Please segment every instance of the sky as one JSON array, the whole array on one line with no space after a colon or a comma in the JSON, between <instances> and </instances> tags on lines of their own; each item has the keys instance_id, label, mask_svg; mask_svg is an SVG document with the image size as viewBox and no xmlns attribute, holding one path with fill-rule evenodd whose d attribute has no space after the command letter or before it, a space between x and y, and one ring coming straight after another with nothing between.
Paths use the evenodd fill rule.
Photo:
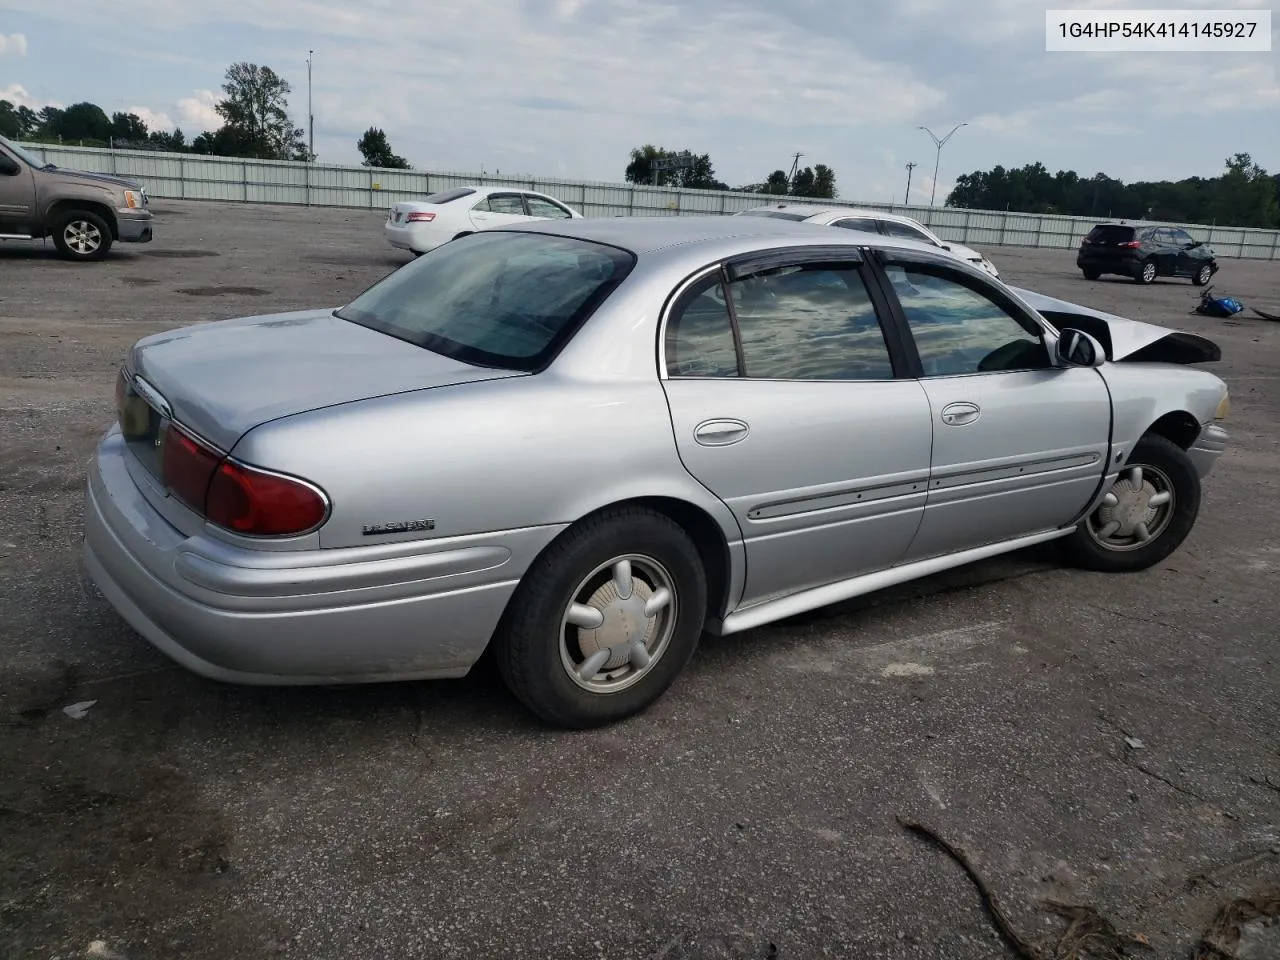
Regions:
<instances>
[{"instance_id":1,"label":"sky","mask_svg":"<svg viewBox=\"0 0 1280 960\"><path fill-rule=\"evenodd\" d=\"M240 59L270 66L292 84L290 107L298 126L307 127L307 55L312 49L315 146L321 162L358 163L356 140L369 125L385 129L394 150L418 168L621 181L631 148L646 143L710 154L718 178L734 186L760 181L802 153L801 166L822 162L834 168L841 199L903 202L908 162L915 161L911 198L927 200L938 155L922 124L940 135L965 122L942 150L937 189L940 203L960 173L1041 161L1052 171L1102 172L1126 181L1218 175L1227 156L1245 151L1270 172L1280 172L1280 14L1276 0L735 0L281 0L134 0L112 4L83 0L4 0L0 16L0 98L37 108L91 100L109 112L136 111L154 128L181 127L188 137L219 125L214 108L227 65ZM1045 9L1274 9L1272 53L1049 53L1045 51Z\"/></svg>"}]
</instances>

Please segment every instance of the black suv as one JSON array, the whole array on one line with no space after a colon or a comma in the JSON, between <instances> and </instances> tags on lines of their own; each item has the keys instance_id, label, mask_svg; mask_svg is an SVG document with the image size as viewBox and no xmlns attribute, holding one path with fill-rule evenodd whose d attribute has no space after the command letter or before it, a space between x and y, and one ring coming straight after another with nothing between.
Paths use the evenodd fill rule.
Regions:
<instances>
[{"instance_id":1,"label":"black suv","mask_svg":"<svg viewBox=\"0 0 1280 960\"><path fill-rule=\"evenodd\" d=\"M1206 285L1219 268L1213 250L1202 242L1194 240L1186 231L1177 228L1118 224L1098 224L1082 240L1077 259L1077 265L1088 280L1096 280L1103 274L1117 274L1131 277L1140 283L1150 284L1159 276L1188 277L1197 285Z\"/></svg>"}]
</instances>

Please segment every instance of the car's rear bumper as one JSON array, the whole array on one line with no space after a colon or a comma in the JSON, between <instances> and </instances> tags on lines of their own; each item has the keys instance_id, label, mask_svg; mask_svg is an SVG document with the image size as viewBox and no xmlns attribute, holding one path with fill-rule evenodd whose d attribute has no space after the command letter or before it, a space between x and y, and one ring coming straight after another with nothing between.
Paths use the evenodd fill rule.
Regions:
<instances>
[{"instance_id":1,"label":"car's rear bumper","mask_svg":"<svg viewBox=\"0 0 1280 960\"><path fill-rule=\"evenodd\" d=\"M450 239L425 224L414 224L406 225L387 222L384 226L384 236L393 247L418 253L423 253L433 249Z\"/></svg>"},{"instance_id":2,"label":"car's rear bumper","mask_svg":"<svg viewBox=\"0 0 1280 960\"><path fill-rule=\"evenodd\" d=\"M118 241L125 242L148 243L153 239L153 214L144 211L127 214L117 213L117 223Z\"/></svg>"},{"instance_id":3,"label":"car's rear bumper","mask_svg":"<svg viewBox=\"0 0 1280 960\"><path fill-rule=\"evenodd\" d=\"M1095 270L1101 273L1116 274L1131 276L1138 276L1141 271L1141 264L1139 260L1130 255L1109 255L1087 254L1082 252L1077 255L1077 267L1081 269Z\"/></svg>"},{"instance_id":4,"label":"car's rear bumper","mask_svg":"<svg viewBox=\"0 0 1280 960\"><path fill-rule=\"evenodd\" d=\"M183 666L211 679L248 684L316 684L462 676L484 651L529 559L559 531L558 527L536 528L499 535L342 549L287 551L245 550L207 537L185 537L154 510L130 477L119 432L114 429L101 443L88 471L83 566L98 589L135 630Z\"/></svg>"},{"instance_id":5,"label":"car's rear bumper","mask_svg":"<svg viewBox=\"0 0 1280 960\"><path fill-rule=\"evenodd\" d=\"M1210 423L1203 428L1200 435L1189 450L1188 454L1200 476L1204 478L1211 473L1219 458L1225 451L1229 438L1227 431L1216 423Z\"/></svg>"}]
</instances>

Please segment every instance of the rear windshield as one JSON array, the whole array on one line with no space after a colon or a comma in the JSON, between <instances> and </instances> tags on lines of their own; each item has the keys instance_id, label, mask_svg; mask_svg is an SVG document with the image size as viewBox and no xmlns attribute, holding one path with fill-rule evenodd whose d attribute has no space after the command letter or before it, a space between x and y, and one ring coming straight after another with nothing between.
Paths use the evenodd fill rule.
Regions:
<instances>
[{"instance_id":1,"label":"rear windshield","mask_svg":"<svg viewBox=\"0 0 1280 960\"><path fill-rule=\"evenodd\" d=\"M424 202L435 204L444 204L463 197L475 194L476 190L469 188L458 188L441 192L428 196Z\"/></svg>"},{"instance_id":2,"label":"rear windshield","mask_svg":"<svg viewBox=\"0 0 1280 960\"><path fill-rule=\"evenodd\" d=\"M1088 234L1087 239L1097 242L1128 242L1134 239L1135 230L1132 226L1112 225L1097 225Z\"/></svg>"},{"instance_id":3,"label":"rear windshield","mask_svg":"<svg viewBox=\"0 0 1280 960\"><path fill-rule=\"evenodd\" d=\"M470 364L533 372L548 364L565 342L630 272L636 259L627 251L593 242L534 233L486 231L447 242L386 277L337 312L337 316Z\"/></svg>"},{"instance_id":4,"label":"rear windshield","mask_svg":"<svg viewBox=\"0 0 1280 960\"><path fill-rule=\"evenodd\" d=\"M749 216L756 216L795 221L804 221L809 214L782 211L778 210L748 210L742 212L738 215Z\"/></svg>"}]
</instances>

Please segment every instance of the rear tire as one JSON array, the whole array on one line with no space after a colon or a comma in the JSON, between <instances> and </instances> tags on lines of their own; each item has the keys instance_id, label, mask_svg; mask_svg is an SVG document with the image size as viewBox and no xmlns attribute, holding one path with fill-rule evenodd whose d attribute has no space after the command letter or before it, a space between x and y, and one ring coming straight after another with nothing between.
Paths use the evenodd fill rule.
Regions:
<instances>
[{"instance_id":1,"label":"rear tire","mask_svg":"<svg viewBox=\"0 0 1280 960\"><path fill-rule=\"evenodd\" d=\"M1158 274L1158 269L1154 260L1146 260L1140 266L1139 273L1135 279L1139 283L1145 285L1149 285L1154 282Z\"/></svg>"},{"instance_id":2,"label":"rear tire","mask_svg":"<svg viewBox=\"0 0 1280 960\"><path fill-rule=\"evenodd\" d=\"M1207 285L1212 277L1213 273L1211 266L1206 263L1198 268L1196 272L1192 277L1192 281L1194 285L1201 286Z\"/></svg>"},{"instance_id":3,"label":"rear tire","mask_svg":"<svg viewBox=\"0 0 1280 960\"><path fill-rule=\"evenodd\" d=\"M111 229L107 223L99 214L83 209L74 209L63 212L54 223L51 232L55 247L64 259L83 262L101 260L107 255L113 240Z\"/></svg>"},{"instance_id":4,"label":"rear tire","mask_svg":"<svg viewBox=\"0 0 1280 960\"><path fill-rule=\"evenodd\" d=\"M1107 496L1107 500L1081 521L1076 531L1062 543L1071 562L1083 568L1103 572L1132 572L1147 569L1161 562L1180 546L1193 527L1201 502L1200 477L1186 451L1163 436L1149 433L1140 440Z\"/></svg>"},{"instance_id":5,"label":"rear tire","mask_svg":"<svg viewBox=\"0 0 1280 960\"><path fill-rule=\"evenodd\" d=\"M1082 272L1086 280L1095 281L1099 279L1102 273L1096 268L1084 268Z\"/></svg>"},{"instance_id":6,"label":"rear tire","mask_svg":"<svg viewBox=\"0 0 1280 960\"><path fill-rule=\"evenodd\" d=\"M518 587L494 641L495 660L508 688L528 708L547 723L571 729L599 726L639 713L664 693L690 660L700 640L707 608L707 585L699 554L688 534L667 516L638 506L607 509L572 526L537 559Z\"/></svg>"}]
</instances>

